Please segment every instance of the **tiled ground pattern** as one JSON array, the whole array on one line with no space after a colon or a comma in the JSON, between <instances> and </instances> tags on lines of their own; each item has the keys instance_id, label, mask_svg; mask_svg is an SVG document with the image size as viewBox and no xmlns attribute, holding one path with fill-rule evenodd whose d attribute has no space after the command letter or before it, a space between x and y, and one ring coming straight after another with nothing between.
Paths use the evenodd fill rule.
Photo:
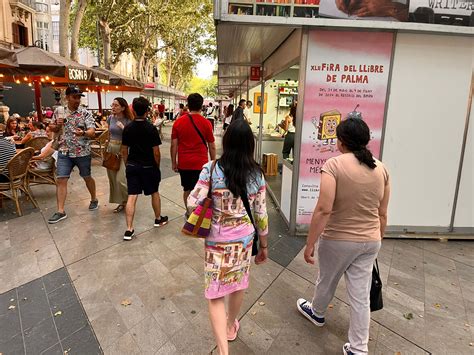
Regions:
<instances>
[{"instance_id":1,"label":"tiled ground pattern","mask_svg":"<svg viewBox=\"0 0 474 355\"><path fill-rule=\"evenodd\" d=\"M65 268L62 268L0 295L0 353L11 355L22 354L66 354L71 352L77 354L102 354L100 347L91 328L85 313Z\"/></svg>"},{"instance_id":2,"label":"tiled ground pattern","mask_svg":"<svg viewBox=\"0 0 474 355\"><path fill-rule=\"evenodd\" d=\"M76 176L71 179L67 205L68 219L56 225L48 225L45 221L55 209L54 186L36 186L33 191L40 204L41 211L32 211L24 217L11 219L14 214L6 207L1 214L11 216L0 227L0 294L66 266L78 295L102 349L107 354L206 354L213 350L215 345L209 323L202 285L203 250L202 241L182 237L179 232L184 211L178 176L168 172L160 187L164 213L170 217L172 223L159 229L152 227L153 217L149 200L143 197L139 199L136 221L137 239L127 243L121 241L125 225L124 216L111 213L112 207L107 203L108 185L105 170L95 165L92 172L96 178L101 206L98 211L88 212L83 182ZM372 315L370 351L377 354L416 354L420 353L447 354L472 354L474 349L470 344L474 339L474 243L400 240L385 240L379 258L384 285L385 308ZM285 354L297 352L303 354L340 354L342 345L346 340L349 310L343 280L340 284L324 329L315 328L296 311L295 302L300 296L311 298L317 270L304 263L301 250L305 239L290 237L274 206L269 205L270 225L270 261L264 265L252 267L251 286L247 291L241 315L241 329L238 340L230 346L233 354ZM162 153L166 155L170 145L164 143ZM405 318L411 312L413 319Z\"/></svg>"}]
</instances>

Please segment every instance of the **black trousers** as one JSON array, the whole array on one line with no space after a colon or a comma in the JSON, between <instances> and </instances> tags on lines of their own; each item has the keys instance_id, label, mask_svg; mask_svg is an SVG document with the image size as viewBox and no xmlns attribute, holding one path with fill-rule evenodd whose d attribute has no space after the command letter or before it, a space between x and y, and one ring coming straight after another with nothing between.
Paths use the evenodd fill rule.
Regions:
<instances>
[{"instance_id":1,"label":"black trousers","mask_svg":"<svg viewBox=\"0 0 474 355\"><path fill-rule=\"evenodd\" d=\"M292 150L293 150L294 146L295 133L293 132L288 132L285 136L282 153L283 157L283 159L288 159Z\"/></svg>"}]
</instances>

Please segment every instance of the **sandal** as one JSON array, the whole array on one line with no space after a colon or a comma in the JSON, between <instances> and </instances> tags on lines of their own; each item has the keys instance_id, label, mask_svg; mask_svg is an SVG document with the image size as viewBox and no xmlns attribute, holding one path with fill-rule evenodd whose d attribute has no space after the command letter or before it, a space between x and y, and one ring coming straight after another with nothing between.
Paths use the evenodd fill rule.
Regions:
<instances>
[{"instance_id":1,"label":"sandal","mask_svg":"<svg viewBox=\"0 0 474 355\"><path fill-rule=\"evenodd\" d=\"M118 205L113 211L114 213L118 213L122 212L125 208L125 206L123 205Z\"/></svg>"},{"instance_id":2,"label":"sandal","mask_svg":"<svg viewBox=\"0 0 474 355\"><path fill-rule=\"evenodd\" d=\"M238 332L240 328L240 324L238 320L236 318L234 323L235 333L231 335L228 334L227 336L227 340L231 342L232 341L236 340L237 336L238 336Z\"/></svg>"}]
</instances>

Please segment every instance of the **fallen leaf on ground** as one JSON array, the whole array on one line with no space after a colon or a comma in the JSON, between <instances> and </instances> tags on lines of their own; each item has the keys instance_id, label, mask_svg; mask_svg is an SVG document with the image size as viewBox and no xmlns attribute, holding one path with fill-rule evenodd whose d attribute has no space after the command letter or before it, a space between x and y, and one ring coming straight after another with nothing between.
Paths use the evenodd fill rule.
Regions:
<instances>
[{"instance_id":1,"label":"fallen leaf on ground","mask_svg":"<svg viewBox=\"0 0 474 355\"><path fill-rule=\"evenodd\" d=\"M173 314L176 312L173 310L170 312Z\"/></svg>"},{"instance_id":2,"label":"fallen leaf on ground","mask_svg":"<svg viewBox=\"0 0 474 355\"><path fill-rule=\"evenodd\" d=\"M197 311L193 310L192 309L191 314L196 314L196 312Z\"/></svg>"},{"instance_id":3,"label":"fallen leaf on ground","mask_svg":"<svg viewBox=\"0 0 474 355\"><path fill-rule=\"evenodd\" d=\"M264 306L265 304L265 302L261 302L263 301L259 302L260 307L261 306Z\"/></svg>"},{"instance_id":4,"label":"fallen leaf on ground","mask_svg":"<svg viewBox=\"0 0 474 355\"><path fill-rule=\"evenodd\" d=\"M39 249L36 249L35 252L39 252Z\"/></svg>"},{"instance_id":5,"label":"fallen leaf on ground","mask_svg":"<svg viewBox=\"0 0 474 355\"><path fill-rule=\"evenodd\" d=\"M329 303L328 308L332 309L333 307L334 309L334 305L330 304Z\"/></svg>"},{"instance_id":6,"label":"fallen leaf on ground","mask_svg":"<svg viewBox=\"0 0 474 355\"><path fill-rule=\"evenodd\" d=\"M11 305L7 308L10 310L12 310L16 308L16 306L12 305Z\"/></svg>"},{"instance_id":7,"label":"fallen leaf on ground","mask_svg":"<svg viewBox=\"0 0 474 355\"><path fill-rule=\"evenodd\" d=\"M394 281L394 285L399 285L399 283L395 282Z\"/></svg>"},{"instance_id":8,"label":"fallen leaf on ground","mask_svg":"<svg viewBox=\"0 0 474 355\"><path fill-rule=\"evenodd\" d=\"M417 315L421 318L423 318L425 317L421 314Z\"/></svg>"},{"instance_id":9,"label":"fallen leaf on ground","mask_svg":"<svg viewBox=\"0 0 474 355\"><path fill-rule=\"evenodd\" d=\"M121 304L122 305L126 307L132 304L132 302L128 299L126 299L122 301Z\"/></svg>"},{"instance_id":10,"label":"fallen leaf on ground","mask_svg":"<svg viewBox=\"0 0 474 355\"><path fill-rule=\"evenodd\" d=\"M257 313L258 312L254 311L250 313L253 315L256 315Z\"/></svg>"},{"instance_id":11,"label":"fallen leaf on ground","mask_svg":"<svg viewBox=\"0 0 474 355\"><path fill-rule=\"evenodd\" d=\"M401 355L401 352L395 352L394 355Z\"/></svg>"},{"instance_id":12,"label":"fallen leaf on ground","mask_svg":"<svg viewBox=\"0 0 474 355\"><path fill-rule=\"evenodd\" d=\"M440 308L441 306L441 304L437 303L435 304L434 305L435 308Z\"/></svg>"},{"instance_id":13,"label":"fallen leaf on ground","mask_svg":"<svg viewBox=\"0 0 474 355\"><path fill-rule=\"evenodd\" d=\"M55 317L62 315L62 311L58 311L55 313L54 314Z\"/></svg>"},{"instance_id":14,"label":"fallen leaf on ground","mask_svg":"<svg viewBox=\"0 0 474 355\"><path fill-rule=\"evenodd\" d=\"M470 324L469 323L465 323L464 326L466 327L470 327Z\"/></svg>"},{"instance_id":15,"label":"fallen leaf on ground","mask_svg":"<svg viewBox=\"0 0 474 355\"><path fill-rule=\"evenodd\" d=\"M14 302L16 300L13 298L9 300L11 301L9 302Z\"/></svg>"},{"instance_id":16,"label":"fallen leaf on ground","mask_svg":"<svg viewBox=\"0 0 474 355\"><path fill-rule=\"evenodd\" d=\"M472 343L469 343L469 346L472 346L470 347L474 346L474 343L470 342Z\"/></svg>"},{"instance_id":17,"label":"fallen leaf on ground","mask_svg":"<svg viewBox=\"0 0 474 355\"><path fill-rule=\"evenodd\" d=\"M414 319L413 318L413 314L411 313L407 313L403 314L404 318L408 320Z\"/></svg>"}]
</instances>

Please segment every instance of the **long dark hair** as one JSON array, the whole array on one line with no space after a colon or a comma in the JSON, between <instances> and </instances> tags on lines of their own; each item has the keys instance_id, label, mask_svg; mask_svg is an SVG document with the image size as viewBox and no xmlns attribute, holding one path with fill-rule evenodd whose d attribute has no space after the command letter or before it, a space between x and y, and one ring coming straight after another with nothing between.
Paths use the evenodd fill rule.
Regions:
<instances>
[{"instance_id":1,"label":"long dark hair","mask_svg":"<svg viewBox=\"0 0 474 355\"><path fill-rule=\"evenodd\" d=\"M234 111L234 106L233 104L229 104L229 105L226 110L226 117L232 116Z\"/></svg>"},{"instance_id":2,"label":"long dark hair","mask_svg":"<svg viewBox=\"0 0 474 355\"><path fill-rule=\"evenodd\" d=\"M256 181L258 175L263 173L261 167L254 161L254 155L255 143L253 133L248 123L243 120L236 120L230 124L227 128L223 138L223 153L219 161L219 166L223 169L226 181L226 185L233 195L237 197L247 192L247 182Z\"/></svg>"},{"instance_id":3,"label":"long dark hair","mask_svg":"<svg viewBox=\"0 0 474 355\"><path fill-rule=\"evenodd\" d=\"M370 168L374 170L376 166L375 161L369 149L366 148L370 140L370 130L366 123L362 119L354 118L348 118L340 123L337 127L336 131L337 137L346 148L353 153L360 163L366 164Z\"/></svg>"},{"instance_id":4,"label":"long dark hair","mask_svg":"<svg viewBox=\"0 0 474 355\"><path fill-rule=\"evenodd\" d=\"M124 107L124 112L123 110L124 117L130 120L134 120L134 116L127 102L124 98L120 97L117 97L113 100L116 100L123 109Z\"/></svg>"},{"instance_id":5,"label":"long dark hair","mask_svg":"<svg viewBox=\"0 0 474 355\"><path fill-rule=\"evenodd\" d=\"M295 104L293 104L290 108L290 110L289 115L293 118L293 122L295 122L297 109L297 105Z\"/></svg>"},{"instance_id":6,"label":"long dark hair","mask_svg":"<svg viewBox=\"0 0 474 355\"><path fill-rule=\"evenodd\" d=\"M16 122L18 123L17 119L12 117L9 117L7 120L6 124L5 133L9 134L10 135L15 135L18 130L18 124L16 129L15 132L11 126L11 123L15 121Z\"/></svg>"}]
</instances>

